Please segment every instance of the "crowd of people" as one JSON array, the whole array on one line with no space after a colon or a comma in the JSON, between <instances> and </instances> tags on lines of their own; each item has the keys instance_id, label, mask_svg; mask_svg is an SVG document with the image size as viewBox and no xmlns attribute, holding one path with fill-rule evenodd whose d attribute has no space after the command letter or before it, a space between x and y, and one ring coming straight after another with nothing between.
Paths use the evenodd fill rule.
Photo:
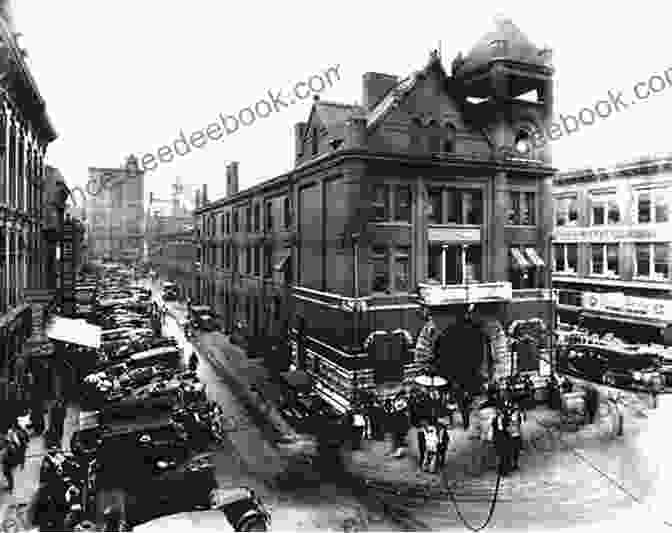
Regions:
<instances>
[{"instance_id":1,"label":"crowd of people","mask_svg":"<svg viewBox=\"0 0 672 533\"><path fill-rule=\"evenodd\" d=\"M522 447L522 427L527 411L535 406L535 388L529 376L521 375L498 382L492 382L486 385L483 391L470 391L455 385L440 387L410 386L384 401L380 401L372 394L362 394L352 409L345 416L345 423L350 432L349 439L354 450L361 449L365 440L383 440L387 434L391 434L393 445L392 457L402 457L411 426L416 429L419 468L426 472L437 473L444 467L452 431L459 420L465 430L470 428L472 410L478 410L480 415L480 437L486 444L491 443L497 455L500 474L507 475L519 468L519 460ZM570 392L572 386L570 380L550 381L549 399L551 403L557 403L557 398L564 392Z\"/></svg>"},{"instance_id":2,"label":"crowd of people","mask_svg":"<svg viewBox=\"0 0 672 533\"><path fill-rule=\"evenodd\" d=\"M25 467L27 451L31 438L40 437L44 438L47 447L60 447L63 436L66 413L66 406L64 400L56 400L49 411L49 424L48 429L45 420L46 413L41 403L37 402L26 415L17 417L12 423L5 436L2 449L2 468L6 483L6 490L13 493L15 485L15 469Z\"/></svg>"}]
</instances>

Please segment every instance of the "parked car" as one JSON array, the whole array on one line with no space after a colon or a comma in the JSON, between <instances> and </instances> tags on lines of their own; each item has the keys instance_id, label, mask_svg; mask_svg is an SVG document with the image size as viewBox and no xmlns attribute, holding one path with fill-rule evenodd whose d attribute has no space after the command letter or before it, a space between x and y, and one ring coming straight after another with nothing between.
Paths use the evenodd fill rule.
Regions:
<instances>
[{"instance_id":1,"label":"parked car","mask_svg":"<svg viewBox=\"0 0 672 533\"><path fill-rule=\"evenodd\" d=\"M661 392L664 386L664 379L660 372L655 368L651 368L639 370L630 368L625 368L621 369L610 369L606 371L603 378L603 382L608 385L616 387L623 388L642 390L649 392Z\"/></svg>"}]
</instances>

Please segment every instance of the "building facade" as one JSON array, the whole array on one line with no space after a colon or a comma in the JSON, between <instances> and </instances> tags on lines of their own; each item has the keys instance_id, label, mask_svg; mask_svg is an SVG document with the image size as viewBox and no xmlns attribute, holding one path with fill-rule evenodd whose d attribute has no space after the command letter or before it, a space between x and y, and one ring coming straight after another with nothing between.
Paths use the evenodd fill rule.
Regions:
<instances>
[{"instance_id":1,"label":"building facade","mask_svg":"<svg viewBox=\"0 0 672 533\"><path fill-rule=\"evenodd\" d=\"M87 195L86 206L88 225L88 243L90 256L100 259L109 259L117 261L137 262L143 258L145 249L144 230L145 215L144 204L144 172L138 166L137 157L130 155L121 168L107 168L89 167L89 183L95 184L93 193Z\"/></svg>"},{"instance_id":2,"label":"building facade","mask_svg":"<svg viewBox=\"0 0 672 533\"><path fill-rule=\"evenodd\" d=\"M23 379L27 366L24 349L32 331L32 313L30 305L35 291L44 288L46 269L43 261L46 245L43 232L45 157L48 144L57 137L46 111L46 105L24 60L24 52L16 44L16 34L11 21L11 10L8 3L3 2L0 11L0 39L2 43L2 93L0 97L0 397L7 402L17 400L22 393Z\"/></svg>"},{"instance_id":3,"label":"building facade","mask_svg":"<svg viewBox=\"0 0 672 533\"><path fill-rule=\"evenodd\" d=\"M607 168L577 170L558 174L554 181L554 213L556 228L554 236L553 283L558 290L560 319L574 323L581 322L594 330L616 331L619 336L645 342L672 343L672 257L670 246L672 239L672 155L641 158Z\"/></svg>"},{"instance_id":4,"label":"building facade","mask_svg":"<svg viewBox=\"0 0 672 533\"><path fill-rule=\"evenodd\" d=\"M230 330L243 330L249 339L289 339L293 362L314 377L318 391L338 409L346 409L361 389L372 390L384 396L433 364L442 375L470 387L523 370L540 371L547 334L533 350L513 350L509 338L521 322L538 321L543 332L552 327L554 312L549 265L552 228L552 174L549 146L538 146L531 141L552 115L553 71L547 51L536 48L510 20L497 20L495 30L487 34L466 57L458 55L447 72L436 51L424 67L407 78L377 73L364 74L361 106L315 100L307 121L295 126L296 164L292 171L239 192L237 163L227 166L227 197L200 205L195 212L201 272L196 274L199 301L216 306ZM533 92L535 99L518 98Z\"/></svg>"}]
</instances>

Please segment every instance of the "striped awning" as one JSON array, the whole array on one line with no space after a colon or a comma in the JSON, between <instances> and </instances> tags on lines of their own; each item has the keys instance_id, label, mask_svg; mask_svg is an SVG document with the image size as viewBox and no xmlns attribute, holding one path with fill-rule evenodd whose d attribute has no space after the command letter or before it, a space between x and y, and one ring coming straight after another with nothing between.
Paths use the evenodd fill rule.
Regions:
<instances>
[{"instance_id":1,"label":"striped awning","mask_svg":"<svg viewBox=\"0 0 672 533\"><path fill-rule=\"evenodd\" d=\"M514 268L520 270L525 270L531 267L531 265L525 257L522 251L518 248L510 248L510 251Z\"/></svg>"},{"instance_id":2,"label":"striped awning","mask_svg":"<svg viewBox=\"0 0 672 533\"><path fill-rule=\"evenodd\" d=\"M544 268L545 264L543 260L538 253L535 248L525 248L525 252L532 265L539 268Z\"/></svg>"}]
</instances>

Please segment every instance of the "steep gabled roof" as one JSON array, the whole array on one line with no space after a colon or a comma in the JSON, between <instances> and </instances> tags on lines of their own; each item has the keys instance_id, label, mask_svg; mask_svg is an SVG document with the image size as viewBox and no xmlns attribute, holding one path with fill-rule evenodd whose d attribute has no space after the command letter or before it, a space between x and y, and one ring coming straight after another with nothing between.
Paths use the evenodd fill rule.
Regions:
<instances>
[{"instance_id":1,"label":"steep gabled roof","mask_svg":"<svg viewBox=\"0 0 672 533\"><path fill-rule=\"evenodd\" d=\"M420 80L424 78L430 71L438 72L441 77L447 78L447 74L443 68L440 58L435 51L431 53L429 61L423 69L402 80L396 85L392 87L376 106L367 114L367 128L370 130L376 127L390 111L398 107L401 102L414 90Z\"/></svg>"}]
</instances>

